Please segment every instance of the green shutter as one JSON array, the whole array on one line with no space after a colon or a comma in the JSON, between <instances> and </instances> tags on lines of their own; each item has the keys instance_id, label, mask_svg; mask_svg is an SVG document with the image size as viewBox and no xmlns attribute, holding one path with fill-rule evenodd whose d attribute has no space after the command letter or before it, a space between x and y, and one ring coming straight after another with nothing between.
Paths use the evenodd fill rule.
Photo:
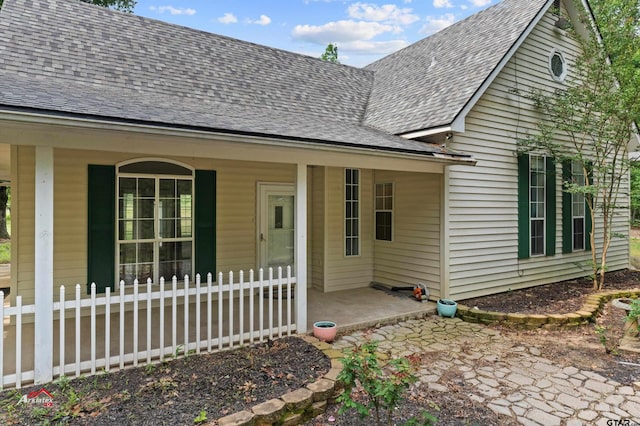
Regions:
<instances>
[{"instance_id":1,"label":"green shutter","mask_svg":"<svg viewBox=\"0 0 640 426\"><path fill-rule=\"evenodd\" d=\"M546 162L545 166L546 172L546 201L545 199L546 209L545 213L546 217L546 227L545 231L546 243L546 256L555 256L556 240L556 173L555 160L550 157L546 157Z\"/></svg>"},{"instance_id":2,"label":"green shutter","mask_svg":"<svg viewBox=\"0 0 640 426\"><path fill-rule=\"evenodd\" d=\"M194 274L200 274L202 279L205 280L208 273L212 273L214 281L216 278L216 171L196 170L195 175L195 264Z\"/></svg>"},{"instance_id":3,"label":"green shutter","mask_svg":"<svg viewBox=\"0 0 640 426\"><path fill-rule=\"evenodd\" d=\"M588 206L587 201L587 197L591 197L591 195L587 194L585 196L585 251L591 251L591 245L590 234L592 231L593 226L591 218L591 212ZM588 181L590 185L593 185L593 163L588 161L587 166Z\"/></svg>"},{"instance_id":4,"label":"green shutter","mask_svg":"<svg viewBox=\"0 0 640 426\"><path fill-rule=\"evenodd\" d=\"M113 289L115 281L115 166L88 165L88 239L87 270L87 293L90 293L91 283L95 282L97 293L103 293L108 286Z\"/></svg>"},{"instance_id":5,"label":"green shutter","mask_svg":"<svg viewBox=\"0 0 640 426\"><path fill-rule=\"evenodd\" d=\"M529 155L521 152L518 156L518 241L518 259L528 258L530 255L530 225L529 221L530 217L529 210Z\"/></svg>"},{"instance_id":6,"label":"green shutter","mask_svg":"<svg viewBox=\"0 0 640 426\"><path fill-rule=\"evenodd\" d=\"M571 253L573 249L572 220L572 194L563 189L562 195L562 249L563 253ZM563 187L564 189L564 182L568 182L572 179L571 172L571 160L564 160L562 163L562 171Z\"/></svg>"}]
</instances>

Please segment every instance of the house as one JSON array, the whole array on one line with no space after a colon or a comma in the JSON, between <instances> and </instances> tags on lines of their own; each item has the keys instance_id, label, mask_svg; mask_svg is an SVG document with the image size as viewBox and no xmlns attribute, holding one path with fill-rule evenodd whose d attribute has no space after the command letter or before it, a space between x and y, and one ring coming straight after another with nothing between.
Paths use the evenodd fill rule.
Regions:
<instances>
[{"instance_id":1,"label":"house","mask_svg":"<svg viewBox=\"0 0 640 426\"><path fill-rule=\"evenodd\" d=\"M589 254L583 237L593 229L583 216L580 229L563 226L562 185L559 171L548 173L554 164L537 155L518 161L516 140L535 129L536 112L512 90L562 88L578 46L556 25L555 1L505 0L438 33L360 69L68 0L5 0L0 19L0 170L10 170L13 202L11 293L47 312L39 324L50 322L54 289L63 284L95 282L99 292L141 279L214 273L284 265L294 266L298 331L305 332L307 287L332 292L369 286L371 282L410 286L424 281L433 297L461 299L584 276ZM627 268L629 256L626 240L616 240L610 249L609 269ZM578 23L572 1L558 3L571 22ZM537 187L521 177L539 172L547 177ZM628 216L619 216L616 231L628 234ZM518 204L531 190L541 191L543 198ZM530 218L530 202L542 214ZM563 250L563 239L577 242Z\"/></svg>"}]
</instances>

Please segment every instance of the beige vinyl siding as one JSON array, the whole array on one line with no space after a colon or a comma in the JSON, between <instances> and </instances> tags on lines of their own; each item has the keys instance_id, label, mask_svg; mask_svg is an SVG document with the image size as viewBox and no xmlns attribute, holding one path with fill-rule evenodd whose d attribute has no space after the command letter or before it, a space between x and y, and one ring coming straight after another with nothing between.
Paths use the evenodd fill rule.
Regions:
<instances>
[{"instance_id":1,"label":"beige vinyl siding","mask_svg":"<svg viewBox=\"0 0 640 426\"><path fill-rule=\"evenodd\" d=\"M373 171L366 169L360 169L360 256L345 256L345 239L344 225L345 211L344 168L325 168L326 176L325 180L327 193L325 214L326 218L325 274L324 287L326 292L364 287L368 286L373 279L373 245L372 241L373 229L373 208L372 193Z\"/></svg>"},{"instance_id":2,"label":"beige vinyl siding","mask_svg":"<svg viewBox=\"0 0 640 426\"><path fill-rule=\"evenodd\" d=\"M35 246L35 218L34 214L35 206L35 149L31 147L15 147L16 161L19 173L12 171L15 180L12 184L12 222L16 217L18 221L16 228L17 232L17 241L12 234L12 263L12 275L16 276L11 278L16 287L11 289L11 293L23 296L23 304L33 303L35 299L34 280Z\"/></svg>"},{"instance_id":3,"label":"beige vinyl siding","mask_svg":"<svg viewBox=\"0 0 640 426\"><path fill-rule=\"evenodd\" d=\"M478 162L475 168L454 166L450 168L448 205L449 247L449 288L451 297L456 300L589 275L590 252L562 253L562 189L561 166L557 164L556 191L556 255L518 259L517 163L516 152L517 140L537 131L536 122L540 118L528 101L514 93L513 88L525 93L534 87L552 90L562 86L553 80L548 69L548 57L553 48L561 50L570 67L577 48L571 40L553 27L554 15L547 15L533 31L467 117L465 134L456 134L451 149L475 155ZM611 271L628 266L628 240L615 239L610 249L608 264ZM616 232L628 232L628 212L616 217ZM596 221L594 229L602 229ZM597 241L601 241L601 235L597 234Z\"/></svg>"},{"instance_id":4,"label":"beige vinyl siding","mask_svg":"<svg viewBox=\"0 0 640 426\"><path fill-rule=\"evenodd\" d=\"M309 194L312 201L312 207L309 211L312 233L310 234L311 242L311 259L310 268L312 277L311 284L314 288L324 291L325 267L325 180L326 173L324 167L314 167L312 175L312 192Z\"/></svg>"},{"instance_id":5,"label":"beige vinyl siding","mask_svg":"<svg viewBox=\"0 0 640 426\"><path fill-rule=\"evenodd\" d=\"M441 220L442 175L375 171L375 183L393 182L394 186L393 225L393 241L374 241L374 281L397 286L412 286L419 282L424 282L430 290L431 296L440 297L440 258L441 242L440 238Z\"/></svg>"},{"instance_id":6,"label":"beige vinyl siding","mask_svg":"<svg viewBox=\"0 0 640 426\"><path fill-rule=\"evenodd\" d=\"M224 272L256 269L256 191L258 182L280 182L295 183L296 166L267 163L228 161L173 157L165 159L179 161L198 169L217 170L217 272ZM124 153L116 153L54 149L54 175L56 195L54 209L54 282L57 297L57 287L64 284L67 288L67 294L72 296L74 284L81 283L84 295L86 278L87 234L87 172L88 164L114 165L122 161L137 158L147 158ZM23 296L24 303L32 303L34 294L34 247L33 238L25 238L33 234L34 224L34 148L18 146L19 188L17 209L20 217L18 233L22 236L17 247L18 265L17 293Z\"/></svg>"}]
</instances>

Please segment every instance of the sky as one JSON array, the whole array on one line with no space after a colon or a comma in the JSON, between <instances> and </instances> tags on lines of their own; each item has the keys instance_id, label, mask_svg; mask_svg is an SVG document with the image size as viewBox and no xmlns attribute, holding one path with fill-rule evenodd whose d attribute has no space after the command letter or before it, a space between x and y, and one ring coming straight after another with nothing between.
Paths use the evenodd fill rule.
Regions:
<instances>
[{"instance_id":1,"label":"sky","mask_svg":"<svg viewBox=\"0 0 640 426\"><path fill-rule=\"evenodd\" d=\"M500 0L371 0L365 1L329 0L139 0L133 13L143 16L289 51L319 57L330 43L337 43L340 63L361 67L430 35L468 16L496 3Z\"/></svg>"}]
</instances>

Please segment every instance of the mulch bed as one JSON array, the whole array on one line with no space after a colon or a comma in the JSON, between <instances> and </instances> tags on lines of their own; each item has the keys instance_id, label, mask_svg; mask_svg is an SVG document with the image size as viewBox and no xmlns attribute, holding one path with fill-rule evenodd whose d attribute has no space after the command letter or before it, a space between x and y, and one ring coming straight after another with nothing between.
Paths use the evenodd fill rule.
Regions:
<instances>
[{"instance_id":1,"label":"mulch bed","mask_svg":"<svg viewBox=\"0 0 640 426\"><path fill-rule=\"evenodd\" d=\"M330 362L323 353L300 338L288 337L249 347L212 354L192 355L148 367L132 368L117 372L68 381L58 381L44 387L54 396L52 409L38 405L16 404L22 396L41 388L40 386L0 393L0 425L30 425L48 422L71 424L113 425L117 424L172 425L192 425L202 411L211 420L240 411L304 386L330 370Z\"/></svg>"},{"instance_id":2,"label":"mulch bed","mask_svg":"<svg viewBox=\"0 0 640 426\"><path fill-rule=\"evenodd\" d=\"M592 280L585 278L575 280L571 280L492 295L460 301L461 303L470 307L477 307L482 310L491 311L530 314L542 314L551 313L562 314L576 311L581 308L587 296L596 292L592 288ZM605 277L605 285L602 291L640 287L640 271L623 270L607 273Z\"/></svg>"}]
</instances>

